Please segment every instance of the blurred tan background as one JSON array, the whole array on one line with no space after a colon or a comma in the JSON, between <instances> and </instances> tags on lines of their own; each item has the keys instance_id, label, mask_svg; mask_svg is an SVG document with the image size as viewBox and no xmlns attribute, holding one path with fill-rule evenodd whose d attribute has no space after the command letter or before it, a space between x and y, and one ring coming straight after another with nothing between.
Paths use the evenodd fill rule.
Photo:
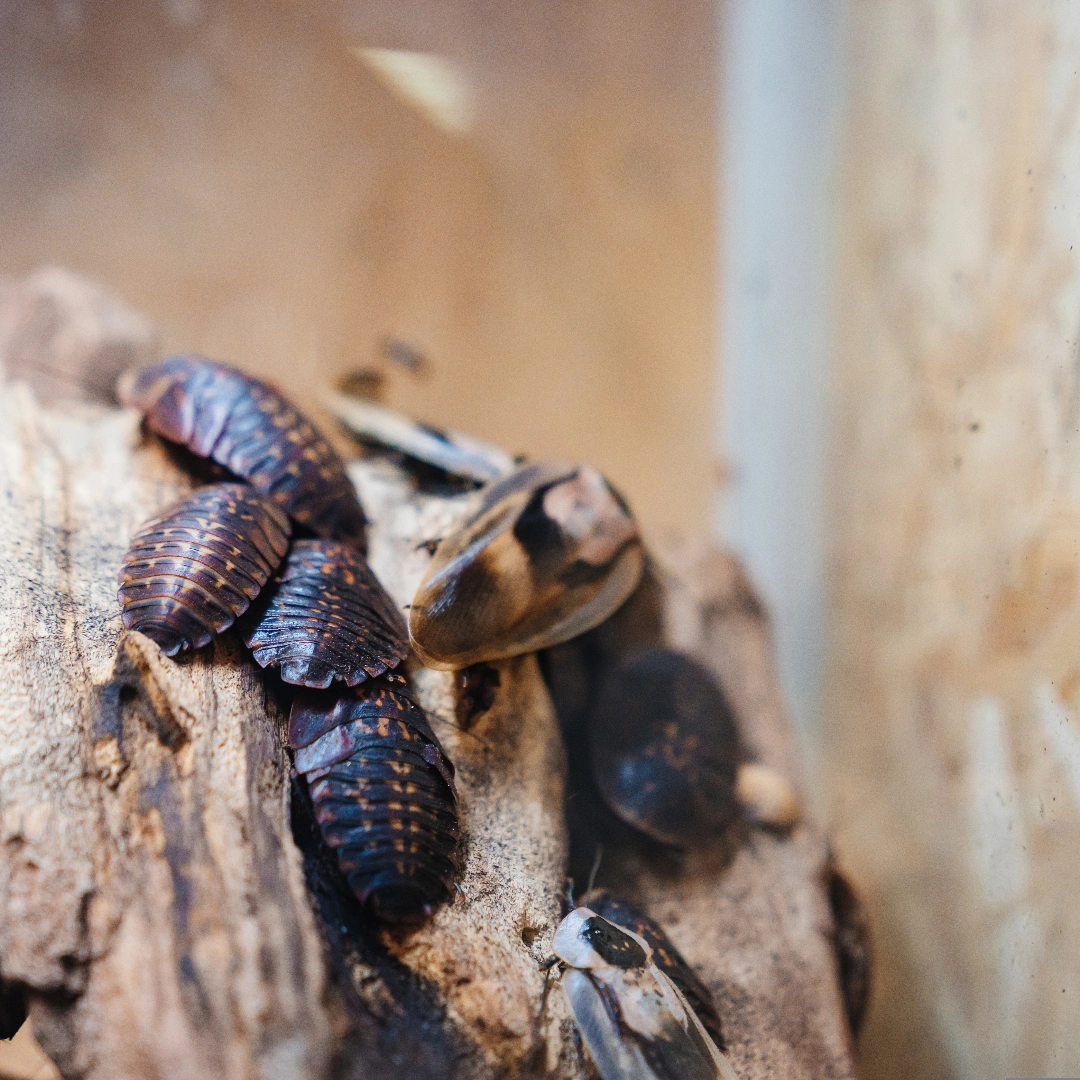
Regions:
<instances>
[{"instance_id":1,"label":"blurred tan background","mask_svg":"<svg viewBox=\"0 0 1080 1080\"><path fill-rule=\"evenodd\" d=\"M387 403L531 454L592 460L622 486L646 521L701 533L707 528L713 475L708 453L714 383L713 343L716 35L711 4L606 3L502 4L202 2L198 0L56 2L5 5L0 128L0 272L24 272L47 260L93 275L157 322L168 350L190 349L231 360L276 381L313 410L320 387L347 371L375 366L387 373ZM457 127L448 129L394 90L354 50L364 47L437 53L463 87ZM384 357L388 351L424 358L416 377Z\"/></svg>"},{"instance_id":2,"label":"blurred tan background","mask_svg":"<svg viewBox=\"0 0 1080 1080\"><path fill-rule=\"evenodd\" d=\"M202 350L272 378L318 415L322 387L361 368L381 373L388 404L525 452L592 460L625 490L645 523L735 542L767 593L805 754L807 788L870 909L879 955L861 1066L867 1079L1080 1075L1080 578L1080 273L1073 247L1080 238L1080 3L1018 4L1011 0L688 0L568 0L515 4L413 0L332 3L56 0L0 5L0 275L56 263L93 276L155 320L166 348ZM29 1078L45 1068L22 1039L0 1052L0 1074Z\"/></svg>"}]
</instances>

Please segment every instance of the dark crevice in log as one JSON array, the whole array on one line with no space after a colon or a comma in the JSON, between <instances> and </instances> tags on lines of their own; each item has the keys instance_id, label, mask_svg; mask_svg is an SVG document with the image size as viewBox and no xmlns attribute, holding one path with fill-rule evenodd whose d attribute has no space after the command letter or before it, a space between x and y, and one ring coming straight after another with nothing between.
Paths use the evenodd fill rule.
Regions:
<instances>
[{"instance_id":1,"label":"dark crevice in log","mask_svg":"<svg viewBox=\"0 0 1080 1080\"><path fill-rule=\"evenodd\" d=\"M0 1039L10 1039L15 1035L27 1018L28 1004L26 988L22 984L13 982L1 982L0 987Z\"/></svg>"}]
</instances>

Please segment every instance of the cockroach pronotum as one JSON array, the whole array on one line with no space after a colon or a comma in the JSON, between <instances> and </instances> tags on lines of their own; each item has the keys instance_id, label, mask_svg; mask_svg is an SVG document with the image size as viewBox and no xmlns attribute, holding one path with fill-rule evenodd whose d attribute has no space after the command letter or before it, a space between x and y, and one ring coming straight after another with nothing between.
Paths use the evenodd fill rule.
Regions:
<instances>
[{"instance_id":1,"label":"cockroach pronotum","mask_svg":"<svg viewBox=\"0 0 1080 1080\"><path fill-rule=\"evenodd\" d=\"M600 473L590 467L543 463L525 466L482 490L477 511L439 545L410 610L410 631L415 652L431 667L453 669L545 648L591 629L614 612L627 598L639 582L645 560L636 524L625 503Z\"/></svg>"},{"instance_id":2,"label":"cockroach pronotum","mask_svg":"<svg viewBox=\"0 0 1080 1080\"><path fill-rule=\"evenodd\" d=\"M276 504L242 483L212 485L169 507L142 525L133 538L118 577L123 626L146 633L171 657L184 648L201 648L248 609L286 553L291 524Z\"/></svg>"},{"instance_id":3,"label":"cockroach pronotum","mask_svg":"<svg viewBox=\"0 0 1080 1080\"><path fill-rule=\"evenodd\" d=\"M340 542L324 540L295 540L275 583L241 626L244 639L261 666L279 666L284 682L323 689L337 678L352 686L396 667L407 655L408 635L404 619L359 552Z\"/></svg>"},{"instance_id":4,"label":"cockroach pronotum","mask_svg":"<svg viewBox=\"0 0 1080 1080\"><path fill-rule=\"evenodd\" d=\"M554 957L565 965L560 981L577 1031L593 1064L604 1080L737 1080L733 1069L676 983L658 966L651 944L636 932L616 925L588 907L577 907L564 918L554 934Z\"/></svg>"},{"instance_id":5,"label":"cockroach pronotum","mask_svg":"<svg viewBox=\"0 0 1080 1080\"><path fill-rule=\"evenodd\" d=\"M179 355L121 378L117 393L123 404L140 408L151 431L223 466L274 500L294 521L320 536L345 541L364 550L366 519L340 458L309 421L272 388L229 365L192 355Z\"/></svg>"},{"instance_id":6,"label":"cockroach pronotum","mask_svg":"<svg viewBox=\"0 0 1080 1080\"><path fill-rule=\"evenodd\" d=\"M400 676L389 674L341 695L305 689L294 699L289 722L289 742L295 752L295 769L306 779L323 840L336 851L338 865L354 894L377 918L394 922L414 922L429 913L433 906L451 898L457 871L458 822L452 765Z\"/></svg>"}]
</instances>

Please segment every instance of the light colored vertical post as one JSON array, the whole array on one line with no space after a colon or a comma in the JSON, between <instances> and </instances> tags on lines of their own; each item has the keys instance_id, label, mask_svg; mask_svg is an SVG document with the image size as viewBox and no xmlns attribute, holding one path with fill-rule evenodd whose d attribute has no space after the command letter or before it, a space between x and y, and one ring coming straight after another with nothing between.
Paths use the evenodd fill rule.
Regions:
<instances>
[{"instance_id":1,"label":"light colored vertical post","mask_svg":"<svg viewBox=\"0 0 1080 1080\"><path fill-rule=\"evenodd\" d=\"M729 463L729 483L718 504L717 530L743 557L764 594L773 617L781 671L814 782L825 636L825 527L824 508L826 383L831 340L830 287L835 211L834 182L842 95L841 0L730 0L724 20L721 165L722 268L719 430L721 457Z\"/></svg>"},{"instance_id":2,"label":"light colored vertical post","mask_svg":"<svg viewBox=\"0 0 1080 1080\"><path fill-rule=\"evenodd\" d=\"M879 949L879 980L863 1055L866 1077L1080 1076L1080 637L1080 5L973 0L866 0L852 5L851 115L846 138L833 467L838 493L830 508L836 550L827 728L835 831L843 858L870 889Z\"/></svg>"}]
</instances>

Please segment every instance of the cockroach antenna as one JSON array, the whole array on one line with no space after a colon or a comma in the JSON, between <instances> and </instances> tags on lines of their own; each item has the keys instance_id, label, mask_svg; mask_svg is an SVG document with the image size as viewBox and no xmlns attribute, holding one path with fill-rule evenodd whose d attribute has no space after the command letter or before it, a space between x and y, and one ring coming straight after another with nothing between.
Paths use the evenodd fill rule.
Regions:
<instances>
[{"instance_id":1,"label":"cockroach antenna","mask_svg":"<svg viewBox=\"0 0 1080 1080\"><path fill-rule=\"evenodd\" d=\"M589 901L601 863L603 855L603 848L602 844L597 844L596 850L587 884L587 887L582 900L583 905L587 906Z\"/></svg>"},{"instance_id":2,"label":"cockroach antenna","mask_svg":"<svg viewBox=\"0 0 1080 1080\"><path fill-rule=\"evenodd\" d=\"M475 733L451 721L434 714L430 714L429 720L436 723L440 723L451 728L460 734L468 736L476 741L486 753L492 749L491 744Z\"/></svg>"}]
</instances>

